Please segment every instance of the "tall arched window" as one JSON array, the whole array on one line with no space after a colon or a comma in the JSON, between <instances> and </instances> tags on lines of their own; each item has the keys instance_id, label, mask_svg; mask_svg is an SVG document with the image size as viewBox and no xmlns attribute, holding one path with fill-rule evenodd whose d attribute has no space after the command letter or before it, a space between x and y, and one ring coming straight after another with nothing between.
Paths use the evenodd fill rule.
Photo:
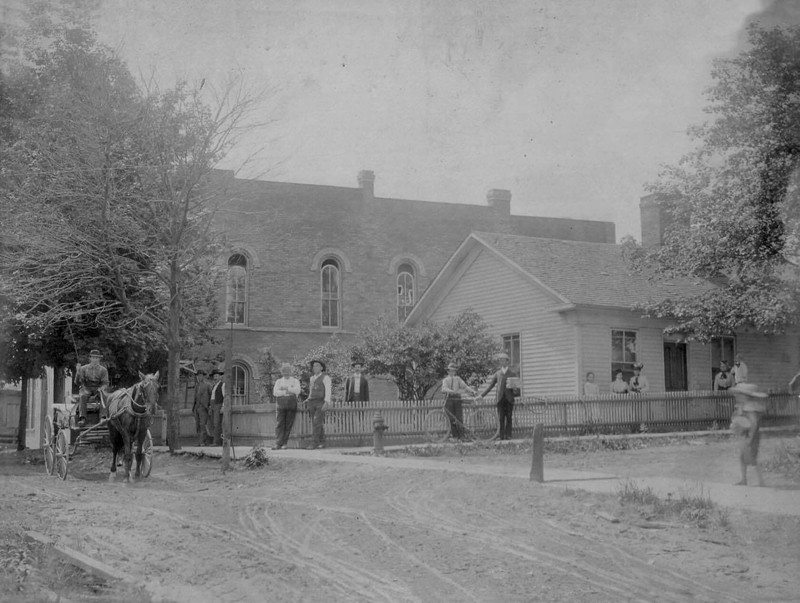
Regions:
<instances>
[{"instance_id":1,"label":"tall arched window","mask_svg":"<svg viewBox=\"0 0 800 603\"><path fill-rule=\"evenodd\" d=\"M398 319L400 322L404 321L413 308L415 301L415 277L413 268L409 263L404 263L398 266L397 275L397 301Z\"/></svg>"},{"instance_id":2,"label":"tall arched window","mask_svg":"<svg viewBox=\"0 0 800 603\"><path fill-rule=\"evenodd\" d=\"M232 397L231 400L232 405L237 406L249 404L249 380L248 371L246 367L240 364L233 364L231 374L232 381L231 390Z\"/></svg>"},{"instance_id":3,"label":"tall arched window","mask_svg":"<svg viewBox=\"0 0 800 603\"><path fill-rule=\"evenodd\" d=\"M245 256L237 253L231 256L228 261L227 281L226 292L226 323L242 324L246 324L247 272L247 260Z\"/></svg>"},{"instance_id":4,"label":"tall arched window","mask_svg":"<svg viewBox=\"0 0 800 603\"><path fill-rule=\"evenodd\" d=\"M322 263L321 270L321 322L323 327L340 327L341 300L340 271L338 262L332 259L327 259Z\"/></svg>"}]
</instances>

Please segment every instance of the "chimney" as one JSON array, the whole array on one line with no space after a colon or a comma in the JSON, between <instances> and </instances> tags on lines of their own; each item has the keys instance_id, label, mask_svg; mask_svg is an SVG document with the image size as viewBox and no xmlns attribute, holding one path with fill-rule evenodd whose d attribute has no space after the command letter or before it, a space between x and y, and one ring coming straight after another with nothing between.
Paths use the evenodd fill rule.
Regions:
<instances>
[{"instance_id":1,"label":"chimney","mask_svg":"<svg viewBox=\"0 0 800 603\"><path fill-rule=\"evenodd\" d=\"M487 198L488 206L505 215L510 215L510 209L511 193L509 190L501 189L492 189L487 192Z\"/></svg>"},{"instance_id":2,"label":"chimney","mask_svg":"<svg viewBox=\"0 0 800 603\"><path fill-rule=\"evenodd\" d=\"M359 187L362 191L364 201L372 201L374 198L374 187L375 175L373 171L369 170L363 170L358 172L358 183Z\"/></svg>"},{"instance_id":3,"label":"chimney","mask_svg":"<svg viewBox=\"0 0 800 603\"><path fill-rule=\"evenodd\" d=\"M640 198L641 242L643 247L654 247L661 246L664 242L664 235L671 219L667 209L670 202L675 201L675 197L669 197L662 194L655 193Z\"/></svg>"}]
</instances>

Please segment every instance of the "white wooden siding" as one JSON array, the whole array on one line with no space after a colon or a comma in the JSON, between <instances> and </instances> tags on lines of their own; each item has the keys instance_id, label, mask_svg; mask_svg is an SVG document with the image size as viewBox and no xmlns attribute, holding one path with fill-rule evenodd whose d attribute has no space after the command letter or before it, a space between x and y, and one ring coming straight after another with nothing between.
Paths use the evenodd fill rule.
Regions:
<instances>
[{"instance_id":1,"label":"white wooden siding","mask_svg":"<svg viewBox=\"0 0 800 603\"><path fill-rule=\"evenodd\" d=\"M430 317L438 322L470 308L480 314L489 326L490 333L498 338L504 334L519 333L524 397L550 393L573 394L577 392L576 383L577 365L574 327L551 308L561 303L488 251L482 250Z\"/></svg>"},{"instance_id":2,"label":"white wooden siding","mask_svg":"<svg viewBox=\"0 0 800 603\"><path fill-rule=\"evenodd\" d=\"M579 378L581 393L586 373L590 371L595 374L595 382L599 387L601 393L609 393L611 377L611 329L607 324L589 323L580 325L581 337L581 346L580 350L581 368Z\"/></svg>"},{"instance_id":3,"label":"white wooden siding","mask_svg":"<svg viewBox=\"0 0 800 603\"><path fill-rule=\"evenodd\" d=\"M797 331L793 331L783 335L767 336L749 333L737 334L736 339L736 347L737 353L741 354L748 367L748 381L757 384L763 391L786 391L788 387L788 382L800 369L800 350Z\"/></svg>"},{"instance_id":4,"label":"white wooden siding","mask_svg":"<svg viewBox=\"0 0 800 603\"><path fill-rule=\"evenodd\" d=\"M713 390L711 355L711 349L710 345L705 345L698 342L691 342L688 344L687 357L687 365L688 387L691 390Z\"/></svg>"}]
</instances>

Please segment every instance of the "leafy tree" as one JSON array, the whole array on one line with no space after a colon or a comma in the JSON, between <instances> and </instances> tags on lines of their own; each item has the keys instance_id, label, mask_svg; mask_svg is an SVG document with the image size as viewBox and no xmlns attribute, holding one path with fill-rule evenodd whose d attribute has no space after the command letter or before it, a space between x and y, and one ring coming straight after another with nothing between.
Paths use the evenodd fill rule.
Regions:
<instances>
[{"instance_id":1,"label":"leafy tree","mask_svg":"<svg viewBox=\"0 0 800 603\"><path fill-rule=\"evenodd\" d=\"M493 356L501 350L496 341L488 334L486 324L476 312L466 311L443 322L438 323L427 321L415 326L402 325L389 318L380 319L365 329L360 335L354 353L365 360L365 368L370 373L390 376L398 388L401 400L421 400L435 393L450 361L459 364L458 374L469 383L476 384L493 369Z\"/></svg>"},{"instance_id":2,"label":"leafy tree","mask_svg":"<svg viewBox=\"0 0 800 603\"><path fill-rule=\"evenodd\" d=\"M293 364L295 371L295 376L300 380L302 387L306 388L312 373L310 364L314 360L322 360L326 366L326 374L331 378L332 392L335 398L342 398L344 385L350 372L351 354L351 347L342 342L336 335L332 335L325 343L310 350L301 358L295 358ZM302 395L308 395L305 390Z\"/></svg>"},{"instance_id":3,"label":"leafy tree","mask_svg":"<svg viewBox=\"0 0 800 603\"><path fill-rule=\"evenodd\" d=\"M625 242L625 254L635 269L652 271L654 278L685 276L714 284L714 288L700 287L690 296L673 298L644 308L650 315L672 319L671 331L681 331L700 340L731 333L747 325L765 333L779 333L797 321L800 304L800 282L797 261L800 240L798 194L798 167L800 159L800 27L765 29L753 24L749 30L750 48L734 58L716 60L712 73L714 84L707 92L709 121L688 130L698 145L675 166L665 167L658 180L648 186L660 202L668 223L660 247L642 248L630 240Z\"/></svg>"},{"instance_id":4,"label":"leafy tree","mask_svg":"<svg viewBox=\"0 0 800 603\"><path fill-rule=\"evenodd\" d=\"M215 305L216 259L225 241L212 227L223 180L213 177L213 169L243 129L243 119L259 99L233 80L214 95L214 109L206 104L198 91L182 83L163 92L151 82L140 87L114 53L97 44L91 29L58 28L52 44L30 50L27 89L36 112L15 122L14 140L0 149L9 166L2 175L0 205L21 244L2 248L2 290L26 311L26 318L49 328L66 325L79 334L90 335L93 329L103 332L117 350L147 350L146 358L135 354L140 362L159 358L168 364L168 402L178 399L181 350L203 339L218 318ZM168 403L169 446L179 448L177 404Z\"/></svg>"}]
</instances>

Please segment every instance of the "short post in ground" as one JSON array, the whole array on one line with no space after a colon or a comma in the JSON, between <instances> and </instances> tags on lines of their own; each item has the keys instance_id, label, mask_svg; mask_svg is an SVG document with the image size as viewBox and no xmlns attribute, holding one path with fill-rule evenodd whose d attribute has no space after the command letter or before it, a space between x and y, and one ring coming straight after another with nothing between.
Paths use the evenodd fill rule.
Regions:
<instances>
[{"instance_id":1,"label":"short post in ground","mask_svg":"<svg viewBox=\"0 0 800 603\"><path fill-rule=\"evenodd\" d=\"M376 411L373 420L373 429L374 451L375 454L380 454L384 452L384 442L383 444L384 433L388 428L380 411Z\"/></svg>"},{"instance_id":2,"label":"short post in ground","mask_svg":"<svg viewBox=\"0 0 800 603\"><path fill-rule=\"evenodd\" d=\"M532 441L532 461L530 475L530 480L535 481L540 483L544 482L543 469L544 443L544 428L543 424L539 423L534 425Z\"/></svg>"}]
</instances>

